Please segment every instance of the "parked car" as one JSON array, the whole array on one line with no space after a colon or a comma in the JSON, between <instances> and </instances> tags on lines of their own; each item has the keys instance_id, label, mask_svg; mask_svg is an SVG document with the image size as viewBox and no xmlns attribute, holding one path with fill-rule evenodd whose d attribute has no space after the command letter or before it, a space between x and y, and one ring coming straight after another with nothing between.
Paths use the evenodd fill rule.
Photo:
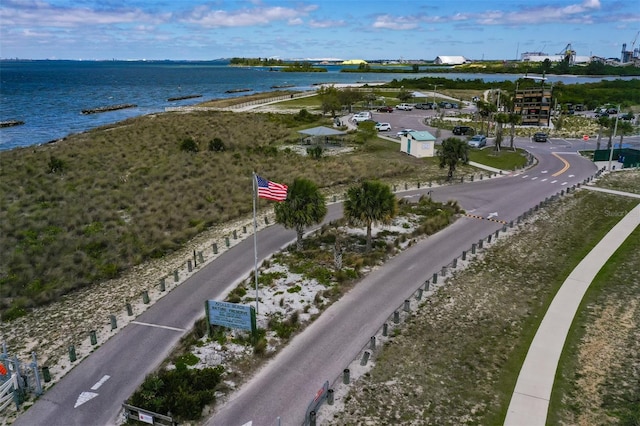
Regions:
<instances>
[{"instance_id":1,"label":"parked car","mask_svg":"<svg viewBox=\"0 0 640 426\"><path fill-rule=\"evenodd\" d=\"M367 120L371 120L372 116L370 112L366 111L364 112L360 112L356 114L352 117L352 121L357 122L355 123Z\"/></svg>"},{"instance_id":2,"label":"parked car","mask_svg":"<svg viewBox=\"0 0 640 426\"><path fill-rule=\"evenodd\" d=\"M536 132L533 136L534 143L535 142L547 142L548 137L546 133L542 132Z\"/></svg>"},{"instance_id":3,"label":"parked car","mask_svg":"<svg viewBox=\"0 0 640 426\"><path fill-rule=\"evenodd\" d=\"M415 109L433 109L433 104L429 102L427 103L419 103L415 104Z\"/></svg>"},{"instance_id":4,"label":"parked car","mask_svg":"<svg viewBox=\"0 0 640 426\"><path fill-rule=\"evenodd\" d=\"M390 106L382 106L378 108L377 111L380 112L392 113L394 110L394 108Z\"/></svg>"},{"instance_id":5,"label":"parked car","mask_svg":"<svg viewBox=\"0 0 640 426\"><path fill-rule=\"evenodd\" d=\"M391 130L391 126L390 123L382 122L378 122L375 126L376 130L381 131L389 131Z\"/></svg>"},{"instance_id":6,"label":"parked car","mask_svg":"<svg viewBox=\"0 0 640 426\"><path fill-rule=\"evenodd\" d=\"M448 102L442 101L438 103L438 107L439 106L442 108L448 109L452 108L452 104Z\"/></svg>"},{"instance_id":7,"label":"parked car","mask_svg":"<svg viewBox=\"0 0 640 426\"><path fill-rule=\"evenodd\" d=\"M413 110L413 105L406 103L402 103L398 105L395 107L399 110L402 110L409 111Z\"/></svg>"},{"instance_id":8,"label":"parked car","mask_svg":"<svg viewBox=\"0 0 640 426\"><path fill-rule=\"evenodd\" d=\"M405 136L409 133L412 132L416 131L412 129L404 129L396 133L398 137Z\"/></svg>"},{"instance_id":9,"label":"parked car","mask_svg":"<svg viewBox=\"0 0 640 426\"><path fill-rule=\"evenodd\" d=\"M471 134L475 133L475 129L469 126L455 126L453 129L452 133L455 135L464 135Z\"/></svg>"},{"instance_id":10,"label":"parked car","mask_svg":"<svg viewBox=\"0 0 640 426\"><path fill-rule=\"evenodd\" d=\"M484 135L479 134L474 136L469 140L468 144L470 147L477 148L481 148L485 146L486 146L486 136Z\"/></svg>"}]
</instances>

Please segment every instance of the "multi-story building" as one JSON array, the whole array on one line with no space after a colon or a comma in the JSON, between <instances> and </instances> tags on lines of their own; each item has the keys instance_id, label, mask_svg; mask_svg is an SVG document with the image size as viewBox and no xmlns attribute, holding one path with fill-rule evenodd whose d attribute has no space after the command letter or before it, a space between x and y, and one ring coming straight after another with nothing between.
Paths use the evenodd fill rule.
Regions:
<instances>
[{"instance_id":1,"label":"multi-story building","mask_svg":"<svg viewBox=\"0 0 640 426\"><path fill-rule=\"evenodd\" d=\"M514 112L522 116L522 125L543 126L549 127L551 115L552 87L543 85L539 87L523 89L517 89L515 95Z\"/></svg>"}]
</instances>

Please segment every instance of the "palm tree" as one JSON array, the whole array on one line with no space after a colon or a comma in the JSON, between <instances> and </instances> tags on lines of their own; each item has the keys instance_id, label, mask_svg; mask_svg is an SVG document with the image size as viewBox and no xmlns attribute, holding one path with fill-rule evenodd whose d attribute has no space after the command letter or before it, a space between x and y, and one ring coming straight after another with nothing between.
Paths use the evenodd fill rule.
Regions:
<instances>
[{"instance_id":1,"label":"palm tree","mask_svg":"<svg viewBox=\"0 0 640 426\"><path fill-rule=\"evenodd\" d=\"M487 134L488 136L489 124L490 120L493 113L497 111L496 105L490 102L480 100L477 102L477 106L481 119L481 133L484 133L484 118L486 117L488 122L487 127Z\"/></svg>"},{"instance_id":2,"label":"palm tree","mask_svg":"<svg viewBox=\"0 0 640 426\"><path fill-rule=\"evenodd\" d=\"M495 144L495 151L500 151L503 138L503 124L508 123L510 118L509 114L503 113L497 113L494 117L497 124Z\"/></svg>"},{"instance_id":3,"label":"palm tree","mask_svg":"<svg viewBox=\"0 0 640 426\"><path fill-rule=\"evenodd\" d=\"M522 117L521 115L514 112L509 114L510 134L510 149L514 151L514 148L515 126L521 124L522 122Z\"/></svg>"},{"instance_id":4,"label":"palm tree","mask_svg":"<svg viewBox=\"0 0 640 426\"><path fill-rule=\"evenodd\" d=\"M468 146L466 142L460 139L454 137L445 139L442 143L442 148L439 153L440 157L440 168L448 167L448 180L451 180L456 169L458 163L462 161L463 165L468 163Z\"/></svg>"},{"instance_id":5,"label":"palm tree","mask_svg":"<svg viewBox=\"0 0 640 426\"><path fill-rule=\"evenodd\" d=\"M628 134L632 134L634 129L631 123L627 121L619 121L618 126L616 130L618 135L620 136L619 149L622 149L622 144L624 135Z\"/></svg>"},{"instance_id":6,"label":"palm tree","mask_svg":"<svg viewBox=\"0 0 640 426\"><path fill-rule=\"evenodd\" d=\"M325 198L320 192L316 184L307 179L301 178L296 178L291 186L289 186L286 201L275 204L276 221L288 229L292 228L296 230L297 237L296 246L299 251L303 246L303 236L305 228L311 225L321 223L327 213L327 208Z\"/></svg>"},{"instance_id":7,"label":"palm tree","mask_svg":"<svg viewBox=\"0 0 640 426\"><path fill-rule=\"evenodd\" d=\"M390 224L392 218L396 216L398 209L397 200L389 185L376 181L365 181L357 186L351 187L347 190L346 199L344 203L344 215L350 225L361 226L366 226L366 252L370 251L372 246L371 228L374 223Z\"/></svg>"}]
</instances>

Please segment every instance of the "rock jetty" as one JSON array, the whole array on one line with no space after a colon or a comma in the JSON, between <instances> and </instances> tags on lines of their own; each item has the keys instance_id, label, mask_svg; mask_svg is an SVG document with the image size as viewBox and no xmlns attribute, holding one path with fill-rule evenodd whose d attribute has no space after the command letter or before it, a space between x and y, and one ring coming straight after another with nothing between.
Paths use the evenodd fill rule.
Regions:
<instances>
[{"instance_id":1,"label":"rock jetty","mask_svg":"<svg viewBox=\"0 0 640 426\"><path fill-rule=\"evenodd\" d=\"M25 124L25 122L20 120L10 120L8 121L4 121L0 122L0 127L4 128L5 127L11 127Z\"/></svg>"},{"instance_id":2,"label":"rock jetty","mask_svg":"<svg viewBox=\"0 0 640 426\"><path fill-rule=\"evenodd\" d=\"M135 104L118 104L120 105L116 105L100 107L93 109L88 109L82 110L82 114L91 114L105 112L118 110L137 107L137 105Z\"/></svg>"},{"instance_id":3,"label":"rock jetty","mask_svg":"<svg viewBox=\"0 0 640 426\"><path fill-rule=\"evenodd\" d=\"M171 97L166 100L168 101L175 101L202 97L204 95L198 94L194 94L196 95L188 95L176 97Z\"/></svg>"},{"instance_id":4,"label":"rock jetty","mask_svg":"<svg viewBox=\"0 0 640 426\"><path fill-rule=\"evenodd\" d=\"M231 89L224 92L227 93L234 93L245 92L252 91L252 89L248 88L241 88L239 89Z\"/></svg>"}]
</instances>

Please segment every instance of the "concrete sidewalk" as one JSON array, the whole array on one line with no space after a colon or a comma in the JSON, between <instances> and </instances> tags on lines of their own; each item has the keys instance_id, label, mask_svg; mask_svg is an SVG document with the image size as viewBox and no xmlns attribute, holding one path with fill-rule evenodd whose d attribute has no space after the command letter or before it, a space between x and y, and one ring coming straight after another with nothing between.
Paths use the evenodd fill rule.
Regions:
<instances>
[{"instance_id":1,"label":"concrete sidewalk","mask_svg":"<svg viewBox=\"0 0 640 426\"><path fill-rule=\"evenodd\" d=\"M505 426L543 426L546 422L550 397L559 360L570 327L583 297L597 273L624 241L640 224L640 204L623 217L589 253L576 267L562 285L548 309L532 342L519 374L517 381L504 423ZM602 191L628 196L638 197L638 195L602 189Z\"/></svg>"}]
</instances>

